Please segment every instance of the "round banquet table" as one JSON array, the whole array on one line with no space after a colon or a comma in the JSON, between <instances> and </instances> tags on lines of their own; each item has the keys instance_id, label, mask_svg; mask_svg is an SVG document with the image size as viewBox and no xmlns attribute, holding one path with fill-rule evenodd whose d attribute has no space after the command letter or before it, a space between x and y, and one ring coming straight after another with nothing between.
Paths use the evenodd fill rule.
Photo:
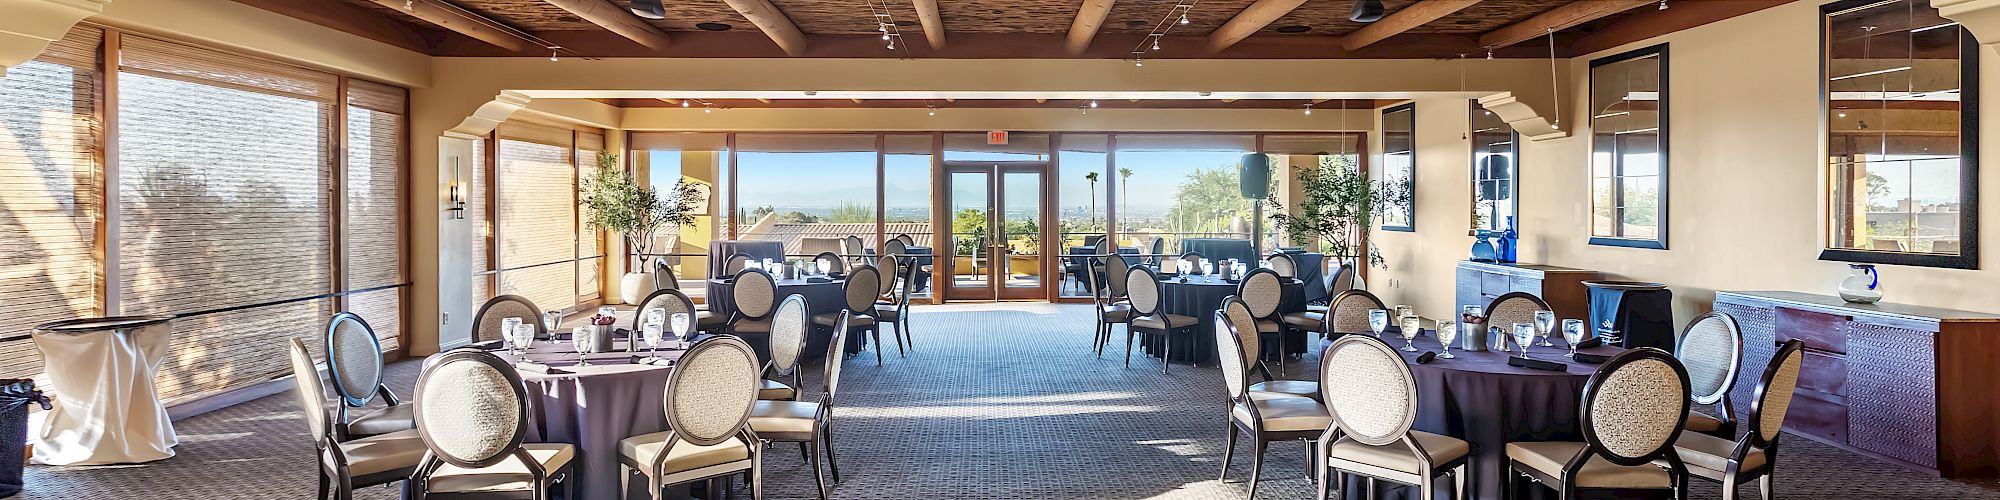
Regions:
<instances>
[{"instance_id":1,"label":"round banquet table","mask_svg":"<svg viewBox=\"0 0 2000 500\"><path fill-rule=\"evenodd\" d=\"M567 340L537 343L526 355L527 360L549 368L542 371L532 367L520 369L532 406L529 442L570 443L577 447L576 462L580 497L588 499L619 498L619 441L625 438L667 430L663 398L671 370L669 366L634 363L622 340L617 342L615 352L591 354L589 366L578 366L578 357ZM684 351L664 349L657 350L661 358L677 359ZM519 359L505 350L492 352L511 363Z\"/></svg>"},{"instance_id":2,"label":"round banquet table","mask_svg":"<svg viewBox=\"0 0 2000 500\"><path fill-rule=\"evenodd\" d=\"M1214 326L1214 313L1221 305L1224 298L1237 293L1238 283L1227 281L1215 275L1197 275L1183 282L1178 278L1162 278L1161 309L1167 313L1198 318L1199 324L1192 335L1185 333L1174 335L1174 361L1204 364L1215 360L1216 348L1212 333ZM1280 313L1305 310L1303 283L1295 280L1283 284L1283 298L1279 309ZM1296 333L1285 338L1285 353L1302 353L1306 351L1307 338L1314 335ZM1147 355L1156 355L1157 341L1144 344Z\"/></svg>"},{"instance_id":3,"label":"round banquet table","mask_svg":"<svg viewBox=\"0 0 2000 500\"><path fill-rule=\"evenodd\" d=\"M1583 441L1579 423L1580 400L1584 386L1599 365L1576 362L1564 356L1569 350L1560 338L1549 339L1558 347L1531 347L1529 353L1534 359L1567 363L1566 371L1551 371L1509 366L1507 353L1496 351L1452 351L1456 359L1436 359L1423 365L1414 362L1423 352L1441 350L1432 330L1424 330L1415 341L1418 352L1401 351L1404 342L1393 325L1383 337L1410 363L1418 391L1418 413L1412 429L1461 438L1471 443L1472 456L1468 462L1467 499L1554 498L1554 490L1530 483L1528 496L1503 495L1508 464L1504 445L1517 441ZM1376 480L1380 498L1414 498L1416 488ZM1358 477L1349 476L1346 499L1364 498ZM1613 347L1593 347L1579 352L1609 356L1621 351ZM1449 481L1443 481L1434 498L1449 499Z\"/></svg>"},{"instance_id":4,"label":"round banquet table","mask_svg":"<svg viewBox=\"0 0 2000 500\"><path fill-rule=\"evenodd\" d=\"M846 280L821 277L802 279L777 278L777 302L782 302L784 298L795 294L805 296L810 315L832 314L843 310L845 302L843 290ZM711 278L707 282L706 288L708 309L716 315L726 318L737 311L733 298L734 279ZM770 357L768 334L742 334L743 339L752 346L761 361L768 361ZM814 333L808 336L807 352L824 352L830 343L831 331L821 332L816 327ZM859 353L866 342L865 336L857 335L849 339L848 353Z\"/></svg>"}]
</instances>

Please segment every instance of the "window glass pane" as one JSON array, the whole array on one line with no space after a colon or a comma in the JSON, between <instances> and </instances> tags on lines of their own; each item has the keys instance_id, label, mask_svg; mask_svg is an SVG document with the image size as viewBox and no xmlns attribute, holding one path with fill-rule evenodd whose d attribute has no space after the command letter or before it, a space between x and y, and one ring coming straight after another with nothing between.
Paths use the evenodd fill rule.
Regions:
<instances>
[{"instance_id":1,"label":"window glass pane","mask_svg":"<svg viewBox=\"0 0 2000 500\"><path fill-rule=\"evenodd\" d=\"M786 255L811 255L826 251L839 251L839 241L848 236L858 236L872 248L876 241L876 134L742 134L738 136L737 180L739 221L738 239L783 241Z\"/></svg>"},{"instance_id":2,"label":"window glass pane","mask_svg":"<svg viewBox=\"0 0 2000 500\"><path fill-rule=\"evenodd\" d=\"M884 235L892 238L900 234L908 234L918 247L932 247L936 253L934 232L932 228L932 172L934 136L929 134L890 134L884 136ZM920 265L917 288L910 292L912 296L929 296L929 274L923 270L935 268Z\"/></svg>"},{"instance_id":3,"label":"window glass pane","mask_svg":"<svg viewBox=\"0 0 2000 500\"><path fill-rule=\"evenodd\" d=\"M1365 143L1364 134L1268 134L1264 136L1265 153L1271 156L1272 178L1275 186L1271 193L1287 217L1302 217L1309 220L1327 218L1339 211L1338 186L1351 185L1341 179L1367 181L1357 177ZM1342 227L1323 233L1314 233L1312 224L1292 223L1283 224L1268 218L1274 209L1266 207L1266 251L1282 247L1303 247L1335 258L1322 259L1322 265L1329 268L1357 255L1363 227L1357 218Z\"/></svg>"},{"instance_id":4,"label":"window glass pane","mask_svg":"<svg viewBox=\"0 0 2000 500\"><path fill-rule=\"evenodd\" d=\"M1661 112L1666 108L1666 89L1662 76L1665 63L1665 45L1660 45L1594 61L1590 70L1592 210L1591 234L1595 237L1632 240L1646 246L1663 247L1667 165L1661 142L1665 135Z\"/></svg>"},{"instance_id":5,"label":"window glass pane","mask_svg":"<svg viewBox=\"0 0 2000 500\"><path fill-rule=\"evenodd\" d=\"M677 278L686 284L680 289L695 297L705 294L705 287L700 285L708 276L707 249L711 240L726 236L726 208L722 181L726 178L727 136L721 133L632 133L629 144L635 164L645 173L652 188L663 197L675 192L676 186L685 183L692 188L697 212L692 225L662 228L650 251L657 254L673 267Z\"/></svg>"},{"instance_id":6,"label":"window glass pane","mask_svg":"<svg viewBox=\"0 0 2000 500\"><path fill-rule=\"evenodd\" d=\"M521 295L543 310L564 310L577 305L577 274L572 263L575 257L577 228L574 186L576 182L570 147L507 138L503 127L503 138L498 142L496 221L499 267L506 270L499 273L499 293Z\"/></svg>"},{"instance_id":7,"label":"window glass pane","mask_svg":"<svg viewBox=\"0 0 2000 500\"><path fill-rule=\"evenodd\" d=\"M1109 161L1108 136L1103 134L1066 134L1060 137L1058 191L1059 250L1066 255L1106 253L1107 249L1085 246L1105 234L1110 208L1106 204L1110 191L1128 186L1137 171L1129 167L1122 167L1119 172L1105 173ZM1089 259L1082 257L1066 257L1063 261L1064 274L1060 289L1063 296L1089 296L1089 289L1082 280L1085 274L1082 267ZM1129 192L1119 191L1120 216L1125 217L1131 204ZM1117 246L1136 247L1135 240L1129 235L1121 235Z\"/></svg>"},{"instance_id":8,"label":"window glass pane","mask_svg":"<svg viewBox=\"0 0 2000 500\"><path fill-rule=\"evenodd\" d=\"M347 165L345 211L346 286L351 290L398 284L405 281L400 269L403 242L400 179L403 174L403 89L351 79L347 101ZM375 331L385 350L397 348L401 326L400 294L398 290L383 290L349 296L347 310L362 316Z\"/></svg>"},{"instance_id":9,"label":"window glass pane","mask_svg":"<svg viewBox=\"0 0 2000 500\"><path fill-rule=\"evenodd\" d=\"M1121 207L1119 225L1122 238L1148 241L1155 236L1163 237L1166 253L1180 253L1182 240L1189 238L1217 238L1250 239L1253 201L1242 197L1238 183L1238 171L1243 155L1255 150L1255 135L1121 134L1117 136L1117 165L1135 171L1128 184L1129 203Z\"/></svg>"}]
</instances>

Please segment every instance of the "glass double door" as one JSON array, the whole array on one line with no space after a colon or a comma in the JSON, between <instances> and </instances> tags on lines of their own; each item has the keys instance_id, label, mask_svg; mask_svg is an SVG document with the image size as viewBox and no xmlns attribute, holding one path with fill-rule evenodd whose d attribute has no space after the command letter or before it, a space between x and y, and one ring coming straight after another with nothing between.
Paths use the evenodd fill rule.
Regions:
<instances>
[{"instance_id":1,"label":"glass double door","mask_svg":"<svg viewBox=\"0 0 2000 500\"><path fill-rule=\"evenodd\" d=\"M1047 265L1042 244L1047 218L1044 207L1048 161L946 161L948 206L950 210L946 222L952 244L945 248L951 255L945 259L947 277L946 300L967 300L1038 299L1046 297Z\"/></svg>"}]
</instances>

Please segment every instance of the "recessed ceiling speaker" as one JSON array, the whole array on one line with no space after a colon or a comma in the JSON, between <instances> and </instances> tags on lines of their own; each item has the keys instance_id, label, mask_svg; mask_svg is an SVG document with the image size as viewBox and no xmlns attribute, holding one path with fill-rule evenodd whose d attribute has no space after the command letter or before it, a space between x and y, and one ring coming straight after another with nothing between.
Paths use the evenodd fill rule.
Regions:
<instances>
[{"instance_id":1,"label":"recessed ceiling speaker","mask_svg":"<svg viewBox=\"0 0 2000 500\"><path fill-rule=\"evenodd\" d=\"M1385 15L1385 8L1381 0L1356 0L1350 12L1349 17L1350 21L1365 23L1371 23L1379 20Z\"/></svg>"},{"instance_id":2,"label":"recessed ceiling speaker","mask_svg":"<svg viewBox=\"0 0 2000 500\"><path fill-rule=\"evenodd\" d=\"M656 20L665 18L664 8L661 0L631 0L630 5L630 11L639 17Z\"/></svg>"}]
</instances>

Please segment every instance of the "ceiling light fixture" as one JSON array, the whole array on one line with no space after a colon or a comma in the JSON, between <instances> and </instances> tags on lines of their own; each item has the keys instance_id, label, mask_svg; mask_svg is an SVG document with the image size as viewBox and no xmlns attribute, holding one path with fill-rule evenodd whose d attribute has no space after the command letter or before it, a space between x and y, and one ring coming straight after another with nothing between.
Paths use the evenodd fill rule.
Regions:
<instances>
[{"instance_id":1,"label":"ceiling light fixture","mask_svg":"<svg viewBox=\"0 0 2000 500\"><path fill-rule=\"evenodd\" d=\"M1175 0L1173 7L1154 25L1145 38L1141 39L1130 51L1130 59L1136 67L1143 67L1142 57L1149 51L1157 51L1162 50L1162 41L1176 25L1186 25L1190 23L1188 15L1191 10L1199 0ZM1127 24L1134 26L1142 26L1144 21L1134 21Z\"/></svg>"},{"instance_id":2,"label":"ceiling light fixture","mask_svg":"<svg viewBox=\"0 0 2000 500\"><path fill-rule=\"evenodd\" d=\"M1189 25L1190 21L1187 15L1184 12L1180 17L1178 23L1182 25Z\"/></svg>"},{"instance_id":3,"label":"ceiling light fixture","mask_svg":"<svg viewBox=\"0 0 2000 500\"><path fill-rule=\"evenodd\" d=\"M893 52L897 50L897 46L901 39L899 28L901 24L894 20L886 0L867 0L867 4L871 12L870 13L885 44L885 49ZM906 54L900 54L900 58L905 59L911 58Z\"/></svg>"},{"instance_id":4,"label":"ceiling light fixture","mask_svg":"<svg viewBox=\"0 0 2000 500\"><path fill-rule=\"evenodd\" d=\"M1089 107L1085 106L1080 106L1079 108L1081 111L1083 115L1087 115L1089 111Z\"/></svg>"},{"instance_id":5,"label":"ceiling light fixture","mask_svg":"<svg viewBox=\"0 0 2000 500\"><path fill-rule=\"evenodd\" d=\"M1151 49L1155 51L1161 50L1161 46L1159 42L1159 37L1154 37L1152 44Z\"/></svg>"},{"instance_id":6,"label":"ceiling light fixture","mask_svg":"<svg viewBox=\"0 0 2000 500\"><path fill-rule=\"evenodd\" d=\"M1089 101L1089 107L1094 108L1099 107L1099 104L1097 100L1093 99L1093 100Z\"/></svg>"},{"instance_id":7,"label":"ceiling light fixture","mask_svg":"<svg viewBox=\"0 0 2000 500\"><path fill-rule=\"evenodd\" d=\"M551 51L551 55L549 59L552 63L553 62L559 61L558 52L561 47L557 46L548 47Z\"/></svg>"},{"instance_id":8,"label":"ceiling light fixture","mask_svg":"<svg viewBox=\"0 0 2000 500\"><path fill-rule=\"evenodd\" d=\"M1659 0L1659 2L1657 10L1668 10L1667 0Z\"/></svg>"},{"instance_id":9,"label":"ceiling light fixture","mask_svg":"<svg viewBox=\"0 0 2000 500\"><path fill-rule=\"evenodd\" d=\"M1351 21L1363 23L1371 23L1379 20L1384 16L1385 8L1381 0L1356 0L1351 9L1348 17Z\"/></svg>"},{"instance_id":10,"label":"ceiling light fixture","mask_svg":"<svg viewBox=\"0 0 2000 500\"><path fill-rule=\"evenodd\" d=\"M407 11L413 12L415 7L414 0L406 0L404 8Z\"/></svg>"},{"instance_id":11,"label":"ceiling light fixture","mask_svg":"<svg viewBox=\"0 0 2000 500\"><path fill-rule=\"evenodd\" d=\"M927 105L927 114L930 116L936 116L936 107Z\"/></svg>"},{"instance_id":12,"label":"ceiling light fixture","mask_svg":"<svg viewBox=\"0 0 2000 500\"><path fill-rule=\"evenodd\" d=\"M1311 116L1313 111L1312 103L1307 103L1304 107L1304 115Z\"/></svg>"},{"instance_id":13,"label":"ceiling light fixture","mask_svg":"<svg viewBox=\"0 0 2000 500\"><path fill-rule=\"evenodd\" d=\"M685 108L690 107L690 104L688 99L683 99L680 103L681 107Z\"/></svg>"},{"instance_id":14,"label":"ceiling light fixture","mask_svg":"<svg viewBox=\"0 0 2000 500\"><path fill-rule=\"evenodd\" d=\"M666 18L662 0L630 0L629 10L635 15L642 18L658 20Z\"/></svg>"}]
</instances>

